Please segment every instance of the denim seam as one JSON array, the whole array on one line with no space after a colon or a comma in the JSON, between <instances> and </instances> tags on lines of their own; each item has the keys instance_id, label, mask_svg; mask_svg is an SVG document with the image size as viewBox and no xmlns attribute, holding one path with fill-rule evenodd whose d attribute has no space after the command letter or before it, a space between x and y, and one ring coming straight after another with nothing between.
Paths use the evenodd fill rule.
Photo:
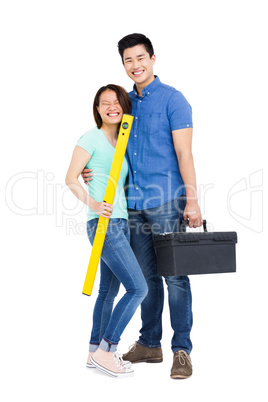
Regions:
<instances>
[{"instance_id":1,"label":"denim seam","mask_svg":"<svg viewBox=\"0 0 268 402\"><path fill-rule=\"evenodd\" d=\"M115 277L115 275L113 275L113 277L110 283L108 291L105 299L104 302L107 302L107 300L109 296L113 282L113 281ZM101 318L100 329L102 328L102 324L104 316L104 309L103 307ZM101 339L99 340L101 343L102 336ZM104 334L106 329L105 327ZM103 302L103 306L104 308L104 304ZM112 311L111 314L112 316Z\"/></svg>"},{"instance_id":2,"label":"denim seam","mask_svg":"<svg viewBox=\"0 0 268 402\"><path fill-rule=\"evenodd\" d=\"M109 243L114 252L114 253L117 257L118 259L125 268L127 269L127 265L125 263L121 258L120 254L119 254L117 249L113 247L108 237L107 240ZM132 276L132 274L133 274L131 270L128 271L130 276L133 283L134 285L135 283L135 277Z\"/></svg>"},{"instance_id":3,"label":"denim seam","mask_svg":"<svg viewBox=\"0 0 268 402\"><path fill-rule=\"evenodd\" d=\"M119 326L121 321L123 317L123 316L127 310L129 305L131 302L131 300L129 300L127 305L125 305L125 309L123 314L121 315L120 320L119 319L114 329L112 335L111 333L111 338L113 338L115 333L117 330L118 326Z\"/></svg>"},{"instance_id":4,"label":"denim seam","mask_svg":"<svg viewBox=\"0 0 268 402\"><path fill-rule=\"evenodd\" d=\"M149 342L150 347L152 347L152 341L153 337L154 329L157 325L158 321L156 314L155 317L155 325L153 329L151 330ZM156 312L159 308L160 304L160 299L159 288L157 289L157 293L156 297L157 295L156 303L157 307Z\"/></svg>"},{"instance_id":5,"label":"denim seam","mask_svg":"<svg viewBox=\"0 0 268 402\"><path fill-rule=\"evenodd\" d=\"M118 342L112 342L107 339L103 337L102 339L106 342L111 345L118 345Z\"/></svg>"}]
</instances>

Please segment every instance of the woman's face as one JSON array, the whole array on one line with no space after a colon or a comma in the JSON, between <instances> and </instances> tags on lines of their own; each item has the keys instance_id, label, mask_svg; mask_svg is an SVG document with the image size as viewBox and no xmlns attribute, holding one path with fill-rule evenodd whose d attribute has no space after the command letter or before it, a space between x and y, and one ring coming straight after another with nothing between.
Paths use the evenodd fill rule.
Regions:
<instances>
[{"instance_id":1,"label":"woman's face","mask_svg":"<svg viewBox=\"0 0 268 402\"><path fill-rule=\"evenodd\" d=\"M123 116L123 110L117 98L117 96L115 92L111 90L105 90L101 95L99 99L99 105L97 108L102 120L102 124L109 125L114 124L118 125L121 121Z\"/></svg>"}]
</instances>

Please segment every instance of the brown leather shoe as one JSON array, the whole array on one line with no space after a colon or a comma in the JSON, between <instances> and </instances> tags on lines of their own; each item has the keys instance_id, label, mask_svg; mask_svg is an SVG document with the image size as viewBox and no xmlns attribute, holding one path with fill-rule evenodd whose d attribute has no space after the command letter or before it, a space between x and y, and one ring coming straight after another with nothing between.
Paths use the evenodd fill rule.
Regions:
<instances>
[{"instance_id":1,"label":"brown leather shoe","mask_svg":"<svg viewBox=\"0 0 268 402\"><path fill-rule=\"evenodd\" d=\"M184 379L189 378L192 374L192 365L190 356L183 350L181 350L174 353L173 361L173 365L171 369L171 378L176 379Z\"/></svg>"},{"instance_id":2,"label":"brown leather shoe","mask_svg":"<svg viewBox=\"0 0 268 402\"><path fill-rule=\"evenodd\" d=\"M131 348L130 346L129 352L123 355L123 360L127 360L131 362L132 363L138 363L142 362L151 363L159 363L163 361L162 349L160 348L152 348L146 347L135 342L135 343Z\"/></svg>"}]
</instances>

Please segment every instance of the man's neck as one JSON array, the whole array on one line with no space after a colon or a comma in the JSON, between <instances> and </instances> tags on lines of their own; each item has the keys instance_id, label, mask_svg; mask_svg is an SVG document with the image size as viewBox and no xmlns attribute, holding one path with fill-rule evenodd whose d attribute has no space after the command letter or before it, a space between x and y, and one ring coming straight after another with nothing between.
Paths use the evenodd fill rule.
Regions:
<instances>
[{"instance_id":1,"label":"man's neck","mask_svg":"<svg viewBox=\"0 0 268 402\"><path fill-rule=\"evenodd\" d=\"M135 84L137 92L139 96L142 96L142 90L154 81L155 77L153 74L151 77L146 80L147 81L141 84L137 84L137 83Z\"/></svg>"}]
</instances>

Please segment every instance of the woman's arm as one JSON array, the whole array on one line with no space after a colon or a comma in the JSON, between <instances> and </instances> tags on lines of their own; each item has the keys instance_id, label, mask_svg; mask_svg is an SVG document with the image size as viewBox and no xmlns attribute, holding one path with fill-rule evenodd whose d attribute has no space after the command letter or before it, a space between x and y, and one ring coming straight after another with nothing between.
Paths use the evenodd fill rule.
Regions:
<instances>
[{"instance_id":1,"label":"woman's arm","mask_svg":"<svg viewBox=\"0 0 268 402\"><path fill-rule=\"evenodd\" d=\"M79 181L78 178L85 166L91 158L90 154L80 146L76 146L73 153L69 168L67 172L65 182L66 184L77 198L85 204L91 209L98 215L104 217L108 218L112 215L113 206L107 203L103 202L98 202L93 199L84 188Z\"/></svg>"}]
</instances>

